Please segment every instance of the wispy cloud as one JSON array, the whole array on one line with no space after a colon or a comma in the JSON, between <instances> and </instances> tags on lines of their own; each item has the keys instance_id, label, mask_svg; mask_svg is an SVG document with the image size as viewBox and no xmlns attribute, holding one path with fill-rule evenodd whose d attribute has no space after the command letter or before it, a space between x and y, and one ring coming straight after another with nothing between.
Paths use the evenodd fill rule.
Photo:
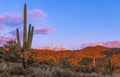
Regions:
<instances>
[{"instance_id":1,"label":"wispy cloud","mask_svg":"<svg viewBox=\"0 0 120 77\"><path fill-rule=\"evenodd\" d=\"M36 35L41 34L47 35L48 34L53 30L55 29L52 28L36 28L34 31ZM16 36L16 32L17 31L13 30L8 33L10 36L15 38ZM23 35L21 30L18 32L20 33L20 37L23 38ZM21 38L21 40L22 40L22 39Z\"/></svg>"},{"instance_id":2,"label":"wispy cloud","mask_svg":"<svg viewBox=\"0 0 120 77\"><path fill-rule=\"evenodd\" d=\"M29 15L33 15L37 17L39 16L43 16L46 17L47 15L43 10L37 9L32 10L28 11L28 12Z\"/></svg>"},{"instance_id":3,"label":"wispy cloud","mask_svg":"<svg viewBox=\"0 0 120 77\"><path fill-rule=\"evenodd\" d=\"M6 42L10 40L16 40L14 38L4 37L0 37L0 44L2 42Z\"/></svg>"},{"instance_id":4,"label":"wispy cloud","mask_svg":"<svg viewBox=\"0 0 120 77\"><path fill-rule=\"evenodd\" d=\"M46 25L47 19L46 20L47 15L43 10L37 9L32 10L28 11L28 19L30 22L34 21L38 24L42 26Z\"/></svg>"},{"instance_id":5,"label":"wispy cloud","mask_svg":"<svg viewBox=\"0 0 120 77\"><path fill-rule=\"evenodd\" d=\"M4 30L1 26L0 29L0 31L3 31Z\"/></svg>"},{"instance_id":6,"label":"wispy cloud","mask_svg":"<svg viewBox=\"0 0 120 77\"><path fill-rule=\"evenodd\" d=\"M4 24L10 26L20 26L23 22L22 18L20 14L14 15L16 14L7 14L4 19Z\"/></svg>"},{"instance_id":7,"label":"wispy cloud","mask_svg":"<svg viewBox=\"0 0 120 77\"><path fill-rule=\"evenodd\" d=\"M37 28L39 29L35 29L35 33L38 34L49 34L50 31L55 30L52 28Z\"/></svg>"},{"instance_id":8,"label":"wispy cloud","mask_svg":"<svg viewBox=\"0 0 120 77\"><path fill-rule=\"evenodd\" d=\"M22 24L22 17L19 15L14 14L10 13L3 16L0 16L0 24L4 24L3 25L8 27L13 26L18 26Z\"/></svg>"},{"instance_id":9,"label":"wispy cloud","mask_svg":"<svg viewBox=\"0 0 120 77\"><path fill-rule=\"evenodd\" d=\"M101 46L113 48L120 47L120 41L107 41L109 42L104 42L92 43L84 43L80 46L83 48L88 46L92 46L101 45Z\"/></svg>"},{"instance_id":10,"label":"wispy cloud","mask_svg":"<svg viewBox=\"0 0 120 77\"><path fill-rule=\"evenodd\" d=\"M2 16L0 16L0 24L2 24L8 27L15 26L21 26L23 23L23 18L22 14L18 14L8 13ZM36 10L29 10L28 13L28 22L35 22L40 24L44 24L42 25L46 24L47 18L46 20L47 14L45 12L39 9L34 9Z\"/></svg>"},{"instance_id":11,"label":"wispy cloud","mask_svg":"<svg viewBox=\"0 0 120 77\"><path fill-rule=\"evenodd\" d=\"M2 16L0 16L0 23L4 22L4 17Z\"/></svg>"}]
</instances>

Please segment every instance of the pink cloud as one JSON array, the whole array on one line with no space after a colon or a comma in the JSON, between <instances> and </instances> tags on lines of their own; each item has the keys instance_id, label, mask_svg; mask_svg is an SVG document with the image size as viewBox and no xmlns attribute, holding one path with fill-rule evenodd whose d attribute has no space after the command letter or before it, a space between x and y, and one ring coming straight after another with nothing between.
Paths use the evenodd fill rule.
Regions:
<instances>
[{"instance_id":1,"label":"pink cloud","mask_svg":"<svg viewBox=\"0 0 120 77\"><path fill-rule=\"evenodd\" d=\"M37 28L39 29L35 29L35 33L40 34L49 34L49 31L53 30L53 28Z\"/></svg>"},{"instance_id":2,"label":"pink cloud","mask_svg":"<svg viewBox=\"0 0 120 77\"><path fill-rule=\"evenodd\" d=\"M68 47L64 46L57 46L53 49L56 51L59 51L70 50Z\"/></svg>"},{"instance_id":3,"label":"pink cloud","mask_svg":"<svg viewBox=\"0 0 120 77\"><path fill-rule=\"evenodd\" d=\"M54 47L50 46L42 46L38 49L43 50L54 50Z\"/></svg>"},{"instance_id":4,"label":"pink cloud","mask_svg":"<svg viewBox=\"0 0 120 77\"><path fill-rule=\"evenodd\" d=\"M1 26L0 29L0 31L3 31L4 30Z\"/></svg>"},{"instance_id":5,"label":"pink cloud","mask_svg":"<svg viewBox=\"0 0 120 77\"><path fill-rule=\"evenodd\" d=\"M46 18L47 14L45 13L43 13L45 12L39 9L33 9L35 10L28 11L29 16L30 15L39 16L45 16Z\"/></svg>"},{"instance_id":6,"label":"pink cloud","mask_svg":"<svg viewBox=\"0 0 120 77\"><path fill-rule=\"evenodd\" d=\"M18 26L22 25L23 22L22 17L21 15L17 14L18 15L12 14L7 14L5 17L5 19L4 24L10 26L8 25L13 26Z\"/></svg>"},{"instance_id":7,"label":"pink cloud","mask_svg":"<svg viewBox=\"0 0 120 77\"><path fill-rule=\"evenodd\" d=\"M6 14L2 16L0 16L0 24L4 24L6 26L19 26L23 24L23 16L21 14L17 14L10 13ZM30 20L30 22L34 22L38 23L42 25L42 24L45 25L47 20L46 21L47 14L43 11L39 9L34 9L36 10L32 10L28 11L28 17L27 15L28 19L28 23Z\"/></svg>"},{"instance_id":8,"label":"pink cloud","mask_svg":"<svg viewBox=\"0 0 120 77\"><path fill-rule=\"evenodd\" d=\"M19 15L17 15L9 13L10 14L3 15L5 16L0 16L0 24L4 24L4 25L9 27L10 26L17 26L22 24L22 17Z\"/></svg>"},{"instance_id":9,"label":"pink cloud","mask_svg":"<svg viewBox=\"0 0 120 77\"><path fill-rule=\"evenodd\" d=\"M4 17L0 16L0 23L4 22Z\"/></svg>"},{"instance_id":10,"label":"pink cloud","mask_svg":"<svg viewBox=\"0 0 120 77\"><path fill-rule=\"evenodd\" d=\"M47 14L45 12L39 9L36 9L28 11L28 20L31 22L35 21L36 23L42 26L46 25L47 19L46 20Z\"/></svg>"},{"instance_id":11,"label":"pink cloud","mask_svg":"<svg viewBox=\"0 0 120 77\"><path fill-rule=\"evenodd\" d=\"M16 14L9 14L11 13L8 14L4 17L9 18L19 20L20 19L21 21L22 18L20 14L14 15Z\"/></svg>"},{"instance_id":12,"label":"pink cloud","mask_svg":"<svg viewBox=\"0 0 120 77\"><path fill-rule=\"evenodd\" d=\"M83 48L88 46L92 46L101 45L101 46L113 48L120 47L120 41L107 41L109 42L104 42L92 43L84 43L80 46Z\"/></svg>"},{"instance_id":13,"label":"pink cloud","mask_svg":"<svg viewBox=\"0 0 120 77\"><path fill-rule=\"evenodd\" d=\"M0 42L6 42L10 40L16 40L14 38L4 37L0 37Z\"/></svg>"}]
</instances>

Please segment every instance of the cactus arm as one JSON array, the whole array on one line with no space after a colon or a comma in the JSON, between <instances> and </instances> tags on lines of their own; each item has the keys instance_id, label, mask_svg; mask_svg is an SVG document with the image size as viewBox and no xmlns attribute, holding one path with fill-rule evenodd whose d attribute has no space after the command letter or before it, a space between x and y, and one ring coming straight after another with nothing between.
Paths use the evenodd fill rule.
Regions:
<instances>
[{"instance_id":1,"label":"cactus arm","mask_svg":"<svg viewBox=\"0 0 120 77\"><path fill-rule=\"evenodd\" d=\"M31 27L32 29L31 24L29 24L28 36L27 44L27 48L30 49L30 41L31 35L30 37L31 33Z\"/></svg>"},{"instance_id":2,"label":"cactus arm","mask_svg":"<svg viewBox=\"0 0 120 77\"><path fill-rule=\"evenodd\" d=\"M32 25L32 28L30 36L30 48L31 48L33 36L34 31L34 27Z\"/></svg>"},{"instance_id":3,"label":"cactus arm","mask_svg":"<svg viewBox=\"0 0 120 77\"><path fill-rule=\"evenodd\" d=\"M20 50L21 48L21 46L19 33L19 29L17 27L16 31L17 43Z\"/></svg>"}]
</instances>

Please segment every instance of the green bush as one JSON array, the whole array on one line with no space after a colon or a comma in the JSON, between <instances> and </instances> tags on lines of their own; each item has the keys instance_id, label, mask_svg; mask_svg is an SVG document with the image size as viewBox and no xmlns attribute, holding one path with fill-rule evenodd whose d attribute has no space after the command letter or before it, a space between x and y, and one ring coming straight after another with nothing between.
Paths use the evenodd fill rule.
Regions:
<instances>
[{"instance_id":1,"label":"green bush","mask_svg":"<svg viewBox=\"0 0 120 77\"><path fill-rule=\"evenodd\" d=\"M5 61L14 62L21 62L22 60L19 55L18 55L16 51L13 51L11 50L5 54L4 59Z\"/></svg>"},{"instance_id":2,"label":"green bush","mask_svg":"<svg viewBox=\"0 0 120 77\"><path fill-rule=\"evenodd\" d=\"M74 73L69 70L65 69L58 69L54 71L54 73L52 77L77 77Z\"/></svg>"},{"instance_id":3,"label":"green bush","mask_svg":"<svg viewBox=\"0 0 120 77\"><path fill-rule=\"evenodd\" d=\"M63 68L71 68L72 66L72 64L68 61L66 59L62 59L59 65Z\"/></svg>"},{"instance_id":4,"label":"green bush","mask_svg":"<svg viewBox=\"0 0 120 77\"><path fill-rule=\"evenodd\" d=\"M40 63L43 64L50 66L55 66L55 63L51 60L45 60Z\"/></svg>"},{"instance_id":5,"label":"green bush","mask_svg":"<svg viewBox=\"0 0 120 77\"><path fill-rule=\"evenodd\" d=\"M24 69L24 74L29 75L27 74L32 74L33 72L33 70L29 68L28 67L25 71Z\"/></svg>"},{"instance_id":6,"label":"green bush","mask_svg":"<svg viewBox=\"0 0 120 77\"><path fill-rule=\"evenodd\" d=\"M92 59L87 57L86 57L82 59L82 62L81 60L79 64L82 65L90 65L92 63Z\"/></svg>"},{"instance_id":7,"label":"green bush","mask_svg":"<svg viewBox=\"0 0 120 77\"><path fill-rule=\"evenodd\" d=\"M9 68L8 71L11 75L24 75L24 69L22 67L16 66L15 67Z\"/></svg>"},{"instance_id":8,"label":"green bush","mask_svg":"<svg viewBox=\"0 0 120 77\"><path fill-rule=\"evenodd\" d=\"M9 74L14 75L27 75L33 73L33 70L29 68L26 69L22 69L24 68L18 66L14 66L14 67L8 69Z\"/></svg>"},{"instance_id":9,"label":"green bush","mask_svg":"<svg viewBox=\"0 0 120 77\"><path fill-rule=\"evenodd\" d=\"M0 73L0 77L11 77L11 75L7 72L2 72L4 73Z\"/></svg>"}]
</instances>

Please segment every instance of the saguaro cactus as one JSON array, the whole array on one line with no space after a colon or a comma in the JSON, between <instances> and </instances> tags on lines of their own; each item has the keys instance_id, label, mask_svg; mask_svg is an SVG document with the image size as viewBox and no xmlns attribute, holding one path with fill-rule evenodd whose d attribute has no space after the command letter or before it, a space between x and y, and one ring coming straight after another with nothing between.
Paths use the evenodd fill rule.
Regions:
<instances>
[{"instance_id":1,"label":"saguaro cactus","mask_svg":"<svg viewBox=\"0 0 120 77\"><path fill-rule=\"evenodd\" d=\"M112 74L113 68L111 58L110 57L108 61L108 65L110 76Z\"/></svg>"},{"instance_id":2,"label":"saguaro cactus","mask_svg":"<svg viewBox=\"0 0 120 77\"><path fill-rule=\"evenodd\" d=\"M96 65L96 58L94 56L93 61L93 66L95 69Z\"/></svg>"},{"instance_id":3,"label":"saguaro cactus","mask_svg":"<svg viewBox=\"0 0 120 77\"><path fill-rule=\"evenodd\" d=\"M24 6L24 19L23 23L24 21L23 30L23 44L21 47L20 37L19 33L19 29L17 27L16 31L17 43L20 51L23 51L23 67L26 68L27 66L27 51L31 48L33 35L34 31L34 27L30 24L29 26L28 33L27 35L27 7L25 3Z\"/></svg>"}]
</instances>

